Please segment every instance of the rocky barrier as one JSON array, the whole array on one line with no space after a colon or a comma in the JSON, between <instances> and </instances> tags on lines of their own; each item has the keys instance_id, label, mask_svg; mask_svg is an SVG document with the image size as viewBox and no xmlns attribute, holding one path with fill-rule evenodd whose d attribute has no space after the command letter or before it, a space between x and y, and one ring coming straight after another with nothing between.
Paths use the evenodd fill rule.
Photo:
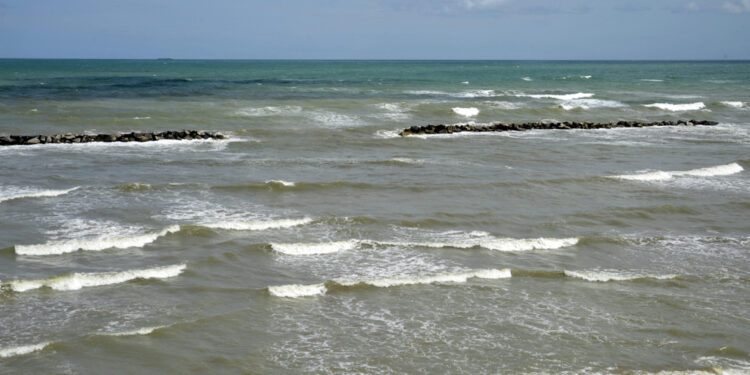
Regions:
<instances>
[{"instance_id":1,"label":"rocky barrier","mask_svg":"<svg viewBox=\"0 0 750 375\"><path fill-rule=\"evenodd\" d=\"M51 135L38 135L24 136L18 135L0 136L0 146L26 145L45 144L105 142L143 142L163 140L226 139L227 137L221 133L215 132L191 130L182 130L180 131L150 132L144 133L139 132L107 134L76 134L70 133Z\"/></svg>"},{"instance_id":2,"label":"rocky barrier","mask_svg":"<svg viewBox=\"0 0 750 375\"><path fill-rule=\"evenodd\" d=\"M547 123L539 122L523 123L519 124L513 123L508 124L504 123L495 123L491 125L472 125L468 124L464 125L437 125L415 126L405 129L398 134L402 136L413 135L440 134L449 134L461 132L491 132L514 131L522 131L538 129L559 129L563 130L572 129L599 129L622 128L635 128L659 126L672 126L717 125L715 121L681 120L677 121L644 122L636 121L624 121L605 123L581 122L551 122Z\"/></svg>"}]
</instances>

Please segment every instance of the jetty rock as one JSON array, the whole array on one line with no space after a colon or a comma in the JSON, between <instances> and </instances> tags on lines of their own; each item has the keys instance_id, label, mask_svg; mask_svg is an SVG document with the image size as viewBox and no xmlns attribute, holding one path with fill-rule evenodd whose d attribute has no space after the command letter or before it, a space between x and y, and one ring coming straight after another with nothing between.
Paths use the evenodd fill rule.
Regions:
<instances>
[{"instance_id":1,"label":"jetty rock","mask_svg":"<svg viewBox=\"0 0 750 375\"><path fill-rule=\"evenodd\" d=\"M687 126L704 125L709 126L718 125L717 121L681 120L676 121L660 121L652 122L630 121L623 121L603 123L567 121L563 122L544 122L514 123L494 123L490 125L473 125L469 124L461 125L446 125L442 124L436 125L414 126L403 130L398 134L402 136L415 135L444 134L451 134L461 132L491 132L514 131L521 131L541 129L552 130L585 129L594 129L629 128L636 127L634 128L661 126Z\"/></svg>"},{"instance_id":2,"label":"jetty rock","mask_svg":"<svg viewBox=\"0 0 750 375\"><path fill-rule=\"evenodd\" d=\"M213 139L219 140L228 138L224 134L217 132L193 130L181 130L179 131L149 132L139 132L107 134L80 134L66 133L51 135L16 135L0 136L0 146L30 145L43 144L78 143L103 142L145 142L163 140L190 140Z\"/></svg>"}]
</instances>

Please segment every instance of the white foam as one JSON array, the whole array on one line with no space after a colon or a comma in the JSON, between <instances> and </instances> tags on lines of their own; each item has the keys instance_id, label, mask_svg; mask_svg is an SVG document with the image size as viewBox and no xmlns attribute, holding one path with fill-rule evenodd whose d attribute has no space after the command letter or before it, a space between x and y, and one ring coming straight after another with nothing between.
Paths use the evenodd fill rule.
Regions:
<instances>
[{"instance_id":1,"label":"white foam","mask_svg":"<svg viewBox=\"0 0 750 375\"><path fill-rule=\"evenodd\" d=\"M390 160L398 163L409 164L424 164L426 160L420 159L416 159L399 157L395 157Z\"/></svg>"},{"instance_id":2,"label":"white foam","mask_svg":"<svg viewBox=\"0 0 750 375\"><path fill-rule=\"evenodd\" d=\"M662 280L675 278L677 275L670 274L666 275L649 275L620 271L571 271L565 270L564 272L565 276L582 279L588 281L598 282L621 281L630 281L640 279L653 279Z\"/></svg>"},{"instance_id":3,"label":"white foam","mask_svg":"<svg viewBox=\"0 0 750 375\"><path fill-rule=\"evenodd\" d=\"M472 107L465 108L459 107L456 107L452 108L453 112L459 115L466 117L472 117L477 116L480 112L478 108Z\"/></svg>"},{"instance_id":4,"label":"white foam","mask_svg":"<svg viewBox=\"0 0 750 375\"><path fill-rule=\"evenodd\" d=\"M30 345L19 346L4 348L0 348L0 358L6 358L15 356L28 354L37 351L44 349L47 345L51 344L48 342L37 344Z\"/></svg>"},{"instance_id":5,"label":"white foam","mask_svg":"<svg viewBox=\"0 0 750 375\"><path fill-rule=\"evenodd\" d=\"M408 90L404 92L404 93L412 95L447 95L447 93L446 92L430 90Z\"/></svg>"},{"instance_id":6,"label":"white foam","mask_svg":"<svg viewBox=\"0 0 750 375\"><path fill-rule=\"evenodd\" d=\"M357 125L362 123L361 119L357 116L344 114L333 112L311 112L309 115L311 119L324 125L331 126L348 126Z\"/></svg>"},{"instance_id":7,"label":"white foam","mask_svg":"<svg viewBox=\"0 0 750 375\"><path fill-rule=\"evenodd\" d=\"M43 244L29 245L15 245L15 253L21 255L56 255L73 252L80 250L87 251L98 251L111 248L119 248L142 247L153 242L157 239L170 233L178 232L180 229L180 225L172 225L159 232L155 233L118 237L104 237L73 239L58 241L51 241Z\"/></svg>"},{"instance_id":8,"label":"white foam","mask_svg":"<svg viewBox=\"0 0 750 375\"><path fill-rule=\"evenodd\" d=\"M199 224L200 226L217 229L236 230L261 230L287 228L307 224L313 221L311 218L306 217L299 219L283 219L275 220L253 221L225 221Z\"/></svg>"},{"instance_id":9,"label":"white foam","mask_svg":"<svg viewBox=\"0 0 750 375\"><path fill-rule=\"evenodd\" d=\"M616 101L609 100L591 99L575 99L573 100L566 101L559 105L565 110L571 110L579 108L584 110L594 108L613 108L624 107L628 106L623 103Z\"/></svg>"},{"instance_id":10,"label":"white foam","mask_svg":"<svg viewBox=\"0 0 750 375\"><path fill-rule=\"evenodd\" d=\"M324 284L320 283L321 284L304 285L296 284L273 286L268 287L268 290L271 295L278 297L295 298L308 296L321 295L325 294L327 290Z\"/></svg>"},{"instance_id":11,"label":"white foam","mask_svg":"<svg viewBox=\"0 0 750 375\"><path fill-rule=\"evenodd\" d=\"M641 79L641 81L648 82L662 82L665 80L657 79Z\"/></svg>"},{"instance_id":12,"label":"white foam","mask_svg":"<svg viewBox=\"0 0 750 375\"><path fill-rule=\"evenodd\" d=\"M151 119L151 117L149 116L144 116L142 117L136 116L131 119L138 120L142 120Z\"/></svg>"},{"instance_id":13,"label":"white foam","mask_svg":"<svg viewBox=\"0 0 750 375\"><path fill-rule=\"evenodd\" d=\"M534 80L530 77L522 77L521 79L528 82L531 81L532 81Z\"/></svg>"},{"instance_id":14,"label":"white foam","mask_svg":"<svg viewBox=\"0 0 750 375\"><path fill-rule=\"evenodd\" d=\"M593 77L590 75L581 75L580 78L585 79L589 79Z\"/></svg>"},{"instance_id":15,"label":"white foam","mask_svg":"<svg viewBox=\"0 0 750 375\"><path fill-rule=\"evenodd\" d=\"M578 92L580 93L566 94L525 94L523 93L515 94L515 96L520 97L529 97L539 99L553 99L567 101L579 99L589 98L595 95L592 93L588 93Z\"/></svg>"},{"instance_id":16,"label":"white foam","mask_svg":"<svg viewBox=\"0 0 750 375\"><path fill-rule=\"evenodd\" d=\"M16 292L23 292L44 287L62 291L77 290L86 287L101 286L121 283L136 279L168 278L178 276L186 268L185 264L167 266L144 269L130 270L115 272L91 273L76 273L44 279L30 280L14 280L1 284L5 287L7 287Z\"/></svg>"},{"instance_id":17,"label":"white foam","mask_svg":"<svg viewBox=\"0 0 750 375\"><path fill-rule=\"evenodd\" d=\"M66 194L73 191L78 189L78 187L74 187L74 188L62 190L26 190L22 189L14 191L8 192L0 192L0 202L17 199L33 198L50 197L54 197Z\"/></svg>"},{"instance_id":18,"label":"white foam","mask_svg":"<svg viewBox=\"0 0 750 375\"><path fill-rule=\"evenodd\" d=\"M277 116L289 114L294 114L302 112L302 107L298 106L268 106L264 107L253 107L241 109L236 111L235 115L239 116L250 117L260 117Z\"/></svg>"},{"instance_id":19,"label":"white foam","mask_svg":"<svg viewBox=\"0 0 750 375\"><path fill-rule=\"evenodd\" d=\"M267 184L275 185L279 185L287 187L291 187L295 186L295 182L291 182L282 180L269 180L264 182Z\"/></svg>"},{"instance_id":20,"label":"white foam","mask_svg":"<svg viewBox=\"0 0 750 375\"><path fill-rule=\"evenodd\" d=\"M743 102L739 101L722 101L721 104L728 107L736 108L740 108L744 107L745 104Z\"/></svg>"},{"instance_id":21,"label":"white foam","mask_svg":"<svg viewBox=\"0 0 750 375\"><path fill-rule=\"evenodd\" d=\"M656 103L652 104L644 105L645 107L654 108L658 108L663 110L674 111L688 111L699 110L705 108L705 104L702 102L697 102L693 103L683 104L661 103Z\"/></svg>"},{"instance_id":22,"label":"white foam","mask_svg":"<svg viewBox=\"0 0 750 375\"><path fill-rule=\"evenodd\" d=\"M353 250L359 245L360 241L354 240L349 240L345 241L339 241L324 243L270 243L273 250L284 254L293 255L311 255L337 253L338 252Z\"/></svg>"},{"instance_id":23,"label":"white foam","mask_svg":"<svg viewBox=\"0 0 750 375\"><path fill-rule=\"evenodd\" d=\"M486 101L488 102L484 102L484 104L492 108L500 109L505 110L511 110L520 108L519 104L517 103L505 101Z\"/></svg>"},{"instance_id":24,"label":"white foam","mask_svg":"<svg viewBox=\"0 0 750 375\"><path fill-rule=\"evenodd\" d=\"M462 84L467 85L471 82L468 81L465 81L461 82Z\"/></svg>"},{"instance_id":25,"label":"white foam","mask_svg":"<svg viewBox=\"0 0 750 375\"><path fill-rule=\"evenodd\" d=\"M611 176L619 179L639 181L664 181L669 180L675 177L685 176L698 177L708 177L732 175L743 171L745 169L737 163L731 163L729 164L683 171L656 171L637 174Z\"/></svg>"},{"instance_id":26,"label":"white foam","mask_svg":"<svg viewBox=\"0 0 750 375\"><path fill-rule=\"evenodd\" d=\"M156 330L161 329L168 326L155 326L153 327L146 327L133 330L129 331L117 332L106 332L100 334L110 336L127 336L142 335L146 335L150 334Z\"/></svg>"}]
</instances>

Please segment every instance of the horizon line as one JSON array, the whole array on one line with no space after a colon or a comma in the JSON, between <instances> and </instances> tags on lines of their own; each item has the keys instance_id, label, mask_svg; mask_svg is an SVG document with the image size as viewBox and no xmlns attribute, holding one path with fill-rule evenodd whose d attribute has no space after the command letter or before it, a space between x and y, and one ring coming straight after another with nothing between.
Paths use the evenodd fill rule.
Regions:
<instances>
[{"instance_id":1,"label":"horizon line","mask_svg":"<svg viewBox=\"0 0 750 375\"><path fill-rule=\"evenodd\" d=\"M750 62L750 59L741 58L737 59L724 58L720 59L663 59L659 58L649 59L547 59L533 59L515 58L505 59L483 58L455 59L436 58L432 59L428 58L316 58L181 58L163 57L141 58L112 58L90 57L0 57L0 60L92 60L115 61L231 61L347 61L351 62L364 61L404 62L413 61L457 61L462 61L466 62L475 61L500 61L517 62L521 61L534 62Z\"/></svg>"}]
</instances>

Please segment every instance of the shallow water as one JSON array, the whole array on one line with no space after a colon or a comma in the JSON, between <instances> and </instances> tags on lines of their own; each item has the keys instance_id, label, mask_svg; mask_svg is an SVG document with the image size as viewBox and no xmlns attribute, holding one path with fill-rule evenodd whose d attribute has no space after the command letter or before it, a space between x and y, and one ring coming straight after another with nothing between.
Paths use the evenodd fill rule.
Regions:
<instances>
[{"instance_id":1,"label":"shallow water","mask_svg":"<svg viewBox=\"0 0 750 375\"><path fill-rule=\"evenodd\" d=\"M231 137L225 141L166 141L143 143L16 146L0 148L0 373L312 373L423 374L567 373L750 372L750 177L750 63L740 62L456 62L0 60L0 135L200 129L221 131ZM668 120L691 119L720 121L718 126L564 130L398 137L396 132L412 125L471 122Z\"/></svg>"}]
</instances>

